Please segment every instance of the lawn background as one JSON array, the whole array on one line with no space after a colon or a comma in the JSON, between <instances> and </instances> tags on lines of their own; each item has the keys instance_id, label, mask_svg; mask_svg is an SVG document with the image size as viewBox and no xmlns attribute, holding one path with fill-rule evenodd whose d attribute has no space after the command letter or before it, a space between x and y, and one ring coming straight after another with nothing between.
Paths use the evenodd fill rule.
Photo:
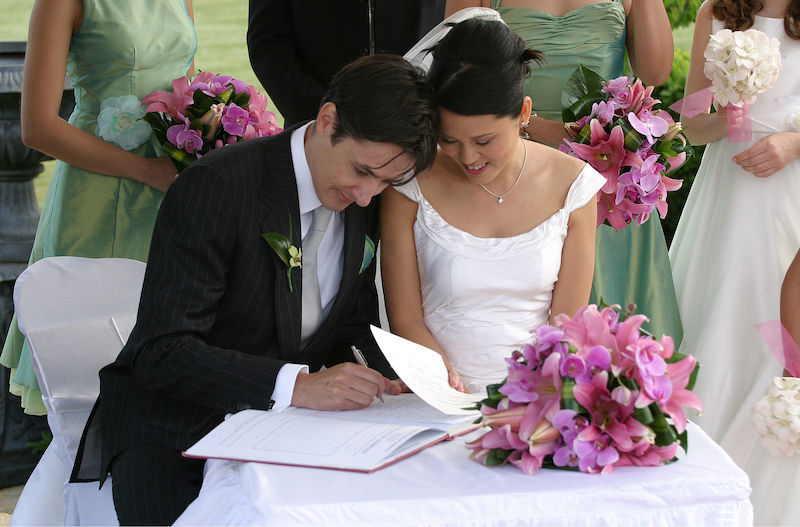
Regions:
<instances>
[{"instance_id":1,"label":"lawn background","mask_svg":"<svg viewBox=\"0 0 800 527\"><path fill-rule=\"evenodd\" d=\"M241 0L194 0L195 22L199 43L195 61L196 70L213 71L232 75L254 85L259 89L263 89L251 69L246 48L246 38L248 7L248 2ZM33 5L33 0L21 0L14 2L8 2L4 9L3 40L26 40L28 21ZM38 200L41 207L52 173L54 162L45 162L45 171L34 180ZM693 26L678 28L673 34L676 47L690 52ZM270 107L278 116L279 125L283 120L276 108Z\"/></svg>"}]
</instances>

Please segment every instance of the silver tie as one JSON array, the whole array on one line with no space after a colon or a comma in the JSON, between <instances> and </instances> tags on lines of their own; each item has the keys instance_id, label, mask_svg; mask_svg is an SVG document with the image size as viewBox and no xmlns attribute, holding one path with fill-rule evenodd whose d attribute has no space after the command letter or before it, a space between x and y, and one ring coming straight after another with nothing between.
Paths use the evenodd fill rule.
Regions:
<instances>
[{"instance_id":1,"label":"silver tie","mask_svg":"<svg viewBox=\"0 0 800 527\"><path fill-rule=\"evenodd\" d=\"M312 225L302 242L302 308L301 341L306 341L318 328L322 322L323 316L317 269L317 251L325 233L332 215L332 211L321 206L313 211Z\"/></svg>"}]
</instances>

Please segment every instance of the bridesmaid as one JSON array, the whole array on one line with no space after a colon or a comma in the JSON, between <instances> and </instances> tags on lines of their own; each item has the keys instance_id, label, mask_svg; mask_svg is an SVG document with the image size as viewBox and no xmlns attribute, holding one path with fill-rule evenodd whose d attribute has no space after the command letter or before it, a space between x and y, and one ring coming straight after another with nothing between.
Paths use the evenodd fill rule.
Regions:
<instances>
[{"instance_id":1,"label":"bridesmaid","mask_svg":"<svg viewBox=\"0 0 800 527\"><path fill-rule=\"evenodd\" d=\"M527 81L526 92L533 100L533 115L526 130L533 140L555 146L568 137L561 120L561 95L567 78L581 63L608 79L623 75L626 50L634 73L646 84L656 85L665 81L672 69L673 43L670 25L662 2L649 0L447 0L446 16L460 9L479 6L495 8L509 27L524 38L530 47L544 52L545 62ZM682 330L663 230L655 213L643 226L632 224L620 231L603 224L597 229L595 269L590 302L626 305L636 303L638 312L648 315L651 322L644 327L658 337L664 334L672 336L678 345L682 339Z\"/></svg>"},{"instance_id":2,"label":"bridesmaid","mask_svg":"<svg viewBox=\"0 0 800 527\"><path fill-rule=\"evenodd\" d=\"M190 73L197 44L191 0L166 0L158 2L143 0L37 0L32 11L26 55L22 96L22 133L25 144L58 159L39 222L30 263L49 256L118 257L146 260L154 221L164 193L176 177L175 168L151 137L105 136L122 147L100 138L97 133L100 104L110 97L133 95L140 99L157 89L170 89L171 80ZM13 319L0 362L11 369L10 392L20 396L26 413L40 415L46 413L31 362L29 348ZM66 71L75 89L76 107L67 123L57 116Z\"/></svg>"}]
</instances>

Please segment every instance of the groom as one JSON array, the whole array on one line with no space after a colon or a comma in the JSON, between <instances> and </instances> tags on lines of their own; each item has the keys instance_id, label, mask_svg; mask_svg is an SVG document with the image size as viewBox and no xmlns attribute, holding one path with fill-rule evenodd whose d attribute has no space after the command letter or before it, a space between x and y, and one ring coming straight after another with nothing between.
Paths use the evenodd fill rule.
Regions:
<instances>
[{"instance_id":1,"label":"groom","mask_svg":"<svg viewBox=\"0 0 800 527\"><path fill-rule=\"evenodd\" d=\"M384 391L398 392L400 388L384 377L393 375L369 333L368 323L378 323L373 249L378 240L377 205L370 200L388 185L403 183L432 164L436 152L435 111L431 90L420 72L398 56L384 55L360 58L337 73L314 121L275 136L250 140L213 151L184 172L167 192L156 222L136 325L117 360L100 371L100 396L85 431L73 475L75 482L112 474L114 503L121 524L171 524L199 493L204 461L183 458L180 453L221 422L225 414L247 408L278 409L291 405L320 409L340 410L364 407ZM373 369L352 363L351 345L361 348ZM296 247L303 251L300 267L293 266Z\"/></svg>"}]
</instances>

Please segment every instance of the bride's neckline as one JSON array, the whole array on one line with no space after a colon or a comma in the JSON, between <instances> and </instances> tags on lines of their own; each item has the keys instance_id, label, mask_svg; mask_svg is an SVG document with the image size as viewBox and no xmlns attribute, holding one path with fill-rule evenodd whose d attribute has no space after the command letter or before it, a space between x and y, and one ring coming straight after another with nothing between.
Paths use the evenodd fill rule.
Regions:
<instances>
[{"instance_id":1,"label":"bride's neckline","mask_svg":"<svg viewBox=\"0 0 800 527\"><path fill-rule=\"evenodd\" d=\"M453 225L445 219L433 205L427 200L418 181L412 180L417 187L417 190L425 204L445 226L457 232L477 240L488 242L498 240L513 240L528 236L537 231L551 221L566 209L570 193L573 187L582 176L584 171L589 165L587 164L579 173L573 181L569 189L564 203L561 208L529 230L515 235L504 237L482 237L469 232Z\"/></svg>"}]
</instances>

